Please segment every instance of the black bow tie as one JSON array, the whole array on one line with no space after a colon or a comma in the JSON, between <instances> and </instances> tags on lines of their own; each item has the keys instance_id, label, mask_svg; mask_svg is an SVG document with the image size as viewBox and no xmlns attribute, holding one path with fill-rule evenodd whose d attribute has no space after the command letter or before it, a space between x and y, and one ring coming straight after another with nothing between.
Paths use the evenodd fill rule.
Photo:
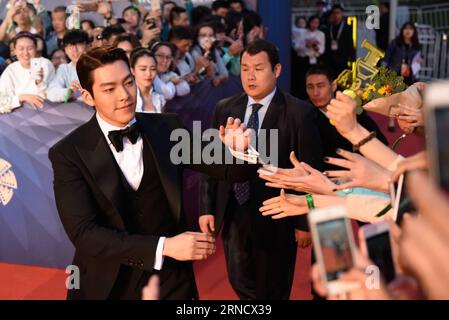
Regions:
<instances>
[{"instance_id":1,"label":"black bow tie","mask_svg":"<svg viewBox=\"0 0 449 320\"><path fill-rule=\"evenodd\" d=\"M138 126L137 123L135 123L129 127L126 128L126 129L110 131L108 134L108 137L111 142L115 148L117 152L119 152L123 151L123 137L127 137L132 144L135 144L140 135L140 131Z\"/></svg>"}]
</instances>

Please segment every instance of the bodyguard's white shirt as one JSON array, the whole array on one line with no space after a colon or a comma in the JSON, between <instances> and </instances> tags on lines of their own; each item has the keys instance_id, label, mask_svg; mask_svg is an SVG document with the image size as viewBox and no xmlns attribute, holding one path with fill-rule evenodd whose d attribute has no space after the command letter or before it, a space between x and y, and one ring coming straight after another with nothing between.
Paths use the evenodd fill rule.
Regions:
<instances>
[{"instance_id":1,"label":"bodyguard's white shirt","mask_svg":"<svg viewBox=\"0 0 449 320\"><path fill-rule=\"evenodd\" d=\"M247 125L249 121L250 117L252 113L252 105L256 103L263 105L258 111L258 121L259 119L258 128L258 133L259 133L269 106L276 92L277 88L275 88L271 93L257 103L252 97L248 97L248 101L245 113L244 120L245 125ZM241 160L247 161L254 164L258 163L258 159L259 155L258 156L257 150L252 149L251 147L244 153L238 152L233 150L232 148L228 147L228 149L233 156Z\"/></svg>"},{"instance_id":2,"label":"bodyguard's white shirt","mask_svg":"<svg viewBox=\"0 0 449 320\"><path fill-rule=\"evenodd\" d=\"M53 78L48 86L47 93L47 97L49 101L56 102L63 102L67 93L68 89L70 85L73 81L79 81L75 65L71 62L68 64L61 64L57 69L55 77ZM81 97L80 93L78 92L71 95L79 100Z\"/></svg>"},{"instance_id":3,"label":"bodyguard's white shirt","mask_svg":"<svg viewBox=\"0 0 449 320\"><path fill-rule=\"evenodd\" d=\"M261 127L267 111L270 104L276 92L276 87L271 93L264 98L258 102L255 101L252 97L248 97L248 101L245 113L244 121L245 125L247 125L249 120L252 113L252 107L251 105L256 103L260 104L263 106L259 109L258 113L259 125L258 131Z\"/></svg>"},{"instance_id":4,"label":"bodyguard's white shirt","mask_svg":"<svg viewBox=\"0 0 449 320\"><path fill-rule=\"evenodd\" d=\"M138 189L142 179L144 170L143 157L143 140L140 135L135 144L132 144L127 137L123 137L123 149L121 152L117 152L115 148L109 139L108 135L110 131L125 129L126 127L121 128L114 126L103 120L97 112L96 117L100 127L109 145L111 151L116 161L130 186L135 190ZM154 268L161 271L163 262L163 248L165 241L165 237L160 237L157 247ZM128 125L127 128L136 122L135 117Z\"/></svg>"}]
</instances>

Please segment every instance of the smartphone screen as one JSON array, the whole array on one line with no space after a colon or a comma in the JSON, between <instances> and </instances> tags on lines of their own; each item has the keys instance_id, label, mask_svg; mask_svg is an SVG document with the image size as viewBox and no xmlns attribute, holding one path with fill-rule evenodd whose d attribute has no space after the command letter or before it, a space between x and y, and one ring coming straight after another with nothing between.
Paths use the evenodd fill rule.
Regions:
<instances>
[{"instance_id":1,"label":"smartphone screen","mask_svg":"<svg viewBox=\"0 0 449 320\"><path fill-rule=\"evenodd\" d=\"M345 217L321 222L316 224L326 273L327 281L332 281L337 280L340 274L347 271L353 267L353 262L349 238L349 234Z\"/></svg>"},{"instance_id":2,"label":"smartphone screen","mask_svg":"<svg viewBox=\"0 0 449 320\"><path fill-rule=\"evenodd\" d=\"M436 144L437 150L432 150L433 152L437 152L437 157L439 169L439 182L441 187L445 189L449 189L449 128L449 106L445 107L439 108L434 109L435 114L436 136Z\"/></svg>"},{"instance_id":3,"label":"smartphone screen","mask_svg":"<svg viewBox=\"0 0 449 320\"><path fill-rule=\"evenodd\" d=\"M391 282L395 277L395 270L391 250L389 231L385 231L385 232L375 235L366 239L367 248L369 257L374 264L378 266L382 275L387 283Z\"/></svg>"}]
</instances>

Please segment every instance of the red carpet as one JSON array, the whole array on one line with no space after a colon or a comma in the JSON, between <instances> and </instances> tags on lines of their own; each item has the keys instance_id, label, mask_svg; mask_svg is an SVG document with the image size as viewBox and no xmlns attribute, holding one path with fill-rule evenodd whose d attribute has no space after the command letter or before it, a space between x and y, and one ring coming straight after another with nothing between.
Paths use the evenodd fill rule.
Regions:
<instances>
[{"instance_id":1,"label":"red carpet","mask_svg":"<svg viewBox=\"0 0 449 320\"><path fill-rule=\"evenodd\" d=\"M66 292L65 287L65 280L68 275L62 270L0 263L0 300L11 299L65 299ZM206 261L195 263L195 271L197 283L201 299L237 299L228 282L227 277L222 245L220 239L217 244L217 253ZM311 299L309 278L310 268L310 248L298 250L296 269L292 292L291 299ZM412 155L423 149L424 144L423 139L412 134L400 143L397 151L406 156ZM387 125L386 118L378 115L372 115L381 128L391 143L402 134L399 129L394 133L386 132Z\"/></svg>"},{"instance_id":2,"label":"red carpet","mask_svg":"<svg viewBox=\"0 0 449 320\"><path fill-rule=\"evenodd\" d=\"M58 300L65 299L66 294L65 283L67 275L64 270L0 263L0 300L36 300ZM237 298L227 280L227 276L222 246L220 239L217 244L217 251L214 256L205 261L195 263L195 271L198 288L200 295L200 299L209 300L229 300ZM306 263L305 259L310 262L310 249L305 250L300 250L298 255L296 273L292 295L292 299L308 299L309 295L299 292L310 292L310 288L307 275L310 273L310 263Z\"/></svg>"}]
</instances>

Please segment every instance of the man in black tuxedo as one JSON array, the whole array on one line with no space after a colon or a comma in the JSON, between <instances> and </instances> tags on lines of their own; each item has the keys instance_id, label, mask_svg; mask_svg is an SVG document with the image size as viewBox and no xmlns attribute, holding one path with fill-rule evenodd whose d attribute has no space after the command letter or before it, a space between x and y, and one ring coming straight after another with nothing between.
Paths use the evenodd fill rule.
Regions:
<instances>
[{"instance_id":1,"label":"man in black tuxedo","mask_svg":"<svg viewBox=\"0 0 449 320\"><path fill-rule=\"evenodd\" d=\"M320 66L314 66L307 71L306 76L306 88L309 100L319 111L317 117L317 121L318 129L320 133L323 146L323 152L326 157L339 157L336 152L337 149L343 149L352 152L353 145L340 134L334 126L330 122L325 113L330 102L334 98L337 86L327 68ZM366 111L361 112L363 113L357 115L357 121L370 132L376 132L376 137L387 146L388 141L379 128L375 121L370 117ZM341 170L341 168L325 163L325 170Z\"/></svg>"},{"instance_id":2,"label":"man in black tuxedo","mask_svg":"<svg viewBox=\"0 0 449 320\"><path fill-rule=\"evenodd\" d=\"M297 246L295 239L295 226L299 236L307 238L303 242L309 242L308 225L306 215L294 219L276 220L262 216L259 211L263 201L279 195L279 190L267 187L262 179L258 178L257 173L253 167L250 178L246 183L232 184L209 178L203 180L199 222L202 232L217 235L223 225L222 235L229 279L234 290L241 299L289 299L294 272ZM283 92L275 85L281 73L278 51L274 45L264 40L256 40L247 46L241 56L241 78L245 93L220 101L216 107L213 122L215 128L225 124L228 117L241 119L249 129L257 131L261 129L278 129L278 166L284 168L292 168L289 157L292 150L300 160L312 164L318 168L322 167L322 154L320 138L315 122L317 110L309 104Z\"/></svg>"},{"instance_id":3,"label":"man in black tuxedo","mask_svg":"<svg viewBox=\"0 0 449 320\"><path fill-rule=\"evenodd\" d=\"M63 225L76 250L73 262L80 269L80 288L69 290L67 299L140 299L142 289L152 274L160 275L160 299L191 299L198 296L190 260L204 259L215 252L214 239L208 234L185 232L181 193L183 166L174 164L171 158L171 150L175 142L171 141L170 136L173 130L182 127L176 115L146 114L135 114L137 89L129 68L127 56L123 50L109 47L100 47L83 54L76 66L84 101L96 109L96 113L89 122L79 127L49 150L49 155L54 171L54 189L57 208ZM236 181L245 177L243 166L216 165L188 165L193 168L222 179L234 177Z\"/></svg>"}]
</instances>

